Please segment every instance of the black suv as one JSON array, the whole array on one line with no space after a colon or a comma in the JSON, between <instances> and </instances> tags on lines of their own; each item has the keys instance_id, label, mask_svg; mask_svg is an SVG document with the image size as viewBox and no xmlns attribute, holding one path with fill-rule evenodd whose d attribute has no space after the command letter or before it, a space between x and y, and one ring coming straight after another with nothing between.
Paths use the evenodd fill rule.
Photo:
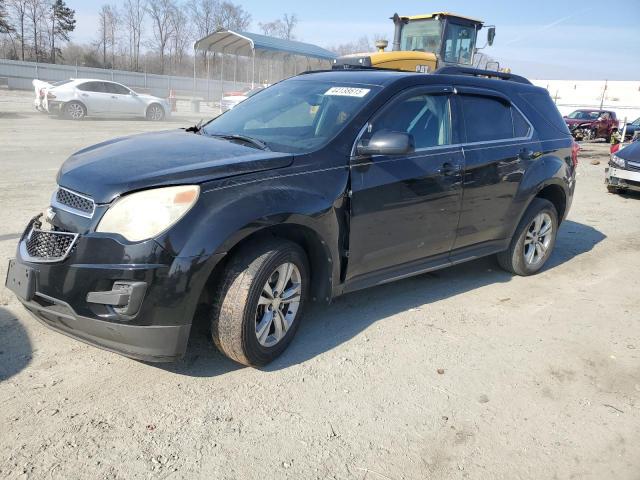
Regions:
<instances>
[{"instance_id":1,"label":"black suv","mask_svg":"<svg viewBox=\"0 0 640 480\"><path fill-rule=\"evenodd\" d=\"M559 225L569 210L574 190L577 153L566 125L546 91L517 76L448 67L433 74L367 70L313 72L285 80L261 92L203 126L118 138L80 150L69 158L60 169L50 208L30 222L20 240L16 259L11 261L6 282L29 311L51 328L90 343L140 360L169 361L184 355L194 314L198 306L207 306L213 340L224 354L245 365L264 365L281 353L293 338L309 301L327 302L338 295L494 254L503 268L520 276L538 272L552 253Z\"/></svg>"}]
</instances>

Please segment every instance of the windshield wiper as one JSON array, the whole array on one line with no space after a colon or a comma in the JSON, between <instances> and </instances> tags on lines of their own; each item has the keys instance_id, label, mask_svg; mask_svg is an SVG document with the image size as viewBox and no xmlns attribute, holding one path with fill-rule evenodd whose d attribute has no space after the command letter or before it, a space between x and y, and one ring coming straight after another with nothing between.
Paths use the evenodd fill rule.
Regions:
<instances>
[{"instance_id":1,"label":"windshield wiper","mask_svg":"<svg viewBox=\"0 0 640 480\"><path fill-rule=\"evenodd\" d=\"M189 127L184 130L187 132L191 132L196 134L200 134L203 127L203 119L201 119L196 125Z\"/></svg>"},{"instance_id":2,"label":"windshield wiper","mask_svg":"<svg viewBox=\"0 0 640 480\"><path fill-rule=\"evenodd\" d=\"M226 139L229 140L236 140L244 142L262 150L270 151L270 149L266 143L258 139L249 136L237 134L214 134L208 134L213 137Z\"/></svg>"}]
</instances>

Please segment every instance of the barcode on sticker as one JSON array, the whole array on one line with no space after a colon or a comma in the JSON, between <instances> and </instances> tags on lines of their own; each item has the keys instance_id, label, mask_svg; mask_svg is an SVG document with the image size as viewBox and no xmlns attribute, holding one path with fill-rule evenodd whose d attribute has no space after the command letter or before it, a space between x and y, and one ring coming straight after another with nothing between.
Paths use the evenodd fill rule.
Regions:
<instances>
[{"instance_id":1,"label":"barcode on sticker","mask_svg":"<svg viewBox=\"0 0 640 480\"><path fill-rule=\"evenodd\" d=\"M361 98L367 95L370 91L370 89L359 88L347 87L331 87L324 95L342 96L359 97Z\"/></svg>"}]
</instances>

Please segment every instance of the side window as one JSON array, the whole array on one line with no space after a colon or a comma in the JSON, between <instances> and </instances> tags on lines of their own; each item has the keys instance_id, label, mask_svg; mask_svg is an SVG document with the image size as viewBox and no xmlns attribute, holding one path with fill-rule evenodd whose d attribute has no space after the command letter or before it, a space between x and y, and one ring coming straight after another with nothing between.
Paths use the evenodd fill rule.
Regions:
<instances>
[{"instance_id":1,"label":"side window","mask_svg":"<svg viewBox=\"0 0 640 480\"><path fill-rule=\"evenodd\" d=\"M97 92L104 93L103 83L101 82L87 82L82 84L81 84L76 87L80 90L90 92Z\"/></svg>"},{"instance_id":2,"label":"side window","mask_svg":"<svg viewBox=\"0 0 640 480\"><path fill-rule=\"evenodd\" d=\"M513 107L511 108L513 121L514 131L514 137L518 138L527 137L529 136L531 128L528 122L523 116L516 108Z\"/></svg>"},{"instance_id":3,"label":"side window","mask_svg":"<svg viewBox=\"0 0 640 480\"><path fill-rule=\"evenodd\" d=\"M513 138L514 128L512 118L511 107L504 102L490 97L471 95L460 95L463 108L463 114L467 139L468 143L507 139Z\"/></svg>"},{"instance_id":4,"label":"side window","mask_svg":"<svg viewBox=\"0 0 640 480\"><path fill-rule=\"evenodd\" d=\"M423 94L409 97L393 103L374 119L369 130L368 137L379 131L405 132L411 134L414 138L416 149L450 144L450 126L449 99L447 95L435 95Z\"/></svg>"},{"instance_id":5,"label":"side window","mask_svg":"<svg viewBox=\"0 0 640 480\"><path fill-rule=\"evenodd\" d=\"M128 95L130 93L128 89L118 84L105 82L104 85L106 87L106 91L109 93L124 95Z\"/></svg>"}]
</instances>

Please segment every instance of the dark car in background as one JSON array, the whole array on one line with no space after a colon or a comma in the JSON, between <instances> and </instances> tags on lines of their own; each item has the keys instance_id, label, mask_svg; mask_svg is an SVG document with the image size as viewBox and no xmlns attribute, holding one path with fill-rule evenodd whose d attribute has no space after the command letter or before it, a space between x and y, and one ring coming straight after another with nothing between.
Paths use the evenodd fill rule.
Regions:
<instances>
[{"instance_id":1,"label":"dark car in background","mask_svg":"<svg viewBox=\"0 0 640 480\"><path fill-rule=\"evenodd\" d=\"M204 126L117 138L77 151L61 166L50 208L30 221L20 239L15 259L10 262L6 284L34 316L51 328L100 347L143 360L168 361L183 356L196 309L206 312L214 344L227 356L245 365L264 365L280 354L293 338L309 301L327 302L340 295L494 254L506 271L523 276L539 273L552 253L560 225L570 208L575 187L577 147L547 91L516 75L449 67L442 73L427 74L387 71L357 70L308 73L285 80L244 101Z\"/></svg>"},{"instance_id":2,"label":"dark car in background","mask_svg":"<svg viewBox=\"0 0 640 480\"><path fill-rule=\"evenodd\" d=\"M625 137L626 140L631 139L635 136L637 132L640 132L640 117L638 118L632 122L626 124ZM620 132L622 135L622 128L624 127L621 127Z\"/></svg>"},{"instance_id":3,"label":"dark car in background","mask_svg":"<svg viewBox=\"0 0 640 480\"><path fill-rule=\"evenodd\" d=\"M599 138L604 138L608 143L614 128L617 128L619 123L615 112L610 110L586 109L579 109L563 117L572 134L576 140L593 140Z\"/></svg>"},{"instance_id":4,"label":"dark car in background","mask_svg":"<svg viewBox=\"0 0 640 480\"><path fill-rule=\"evenodd\" d=\"M640 142L636 141L612 154L608 165L605 169L605 182L610 193L616 193L627 190L640 191Z\"/></svg>"}]
</instances>

